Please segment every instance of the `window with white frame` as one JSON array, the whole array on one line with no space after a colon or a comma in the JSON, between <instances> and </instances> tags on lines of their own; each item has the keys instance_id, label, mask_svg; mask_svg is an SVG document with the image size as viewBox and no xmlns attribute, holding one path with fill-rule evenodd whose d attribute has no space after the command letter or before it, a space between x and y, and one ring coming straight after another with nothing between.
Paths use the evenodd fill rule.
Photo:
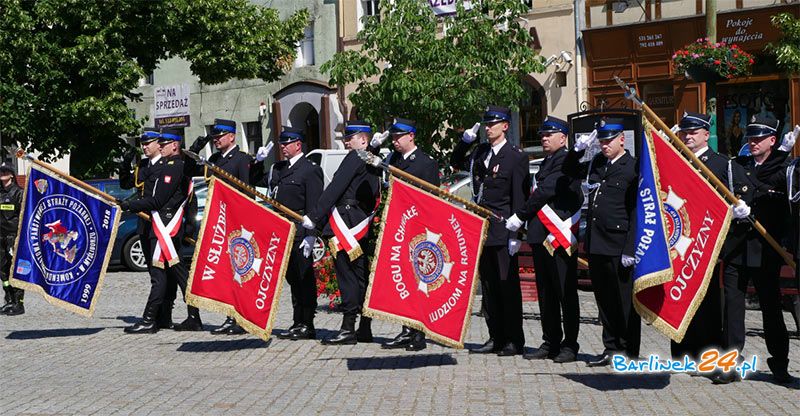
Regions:
<instances>
[{"instance_id":1,"label":"window with white frame","mask_svg":"<svg viewBox=\"0 0 800 416\"><path fill-rule=\"evenodd\" d=\"M304 29L304 38L299 43L297 49L297 54L294 66L299 67L314 65L314 26L312 24Z\"/></svg>"},{"instance_id":2,"label":"window with white frame","mask_svg":"<svg viewBox=\"0 0 800 416\"><path fill-rule=\"evenodd\" d=\"M357 3L357 26L359 32L363 29L363 22L362 18L366 16L379 16L379 0L359 0Z\"/></svg>"}]
</instances>

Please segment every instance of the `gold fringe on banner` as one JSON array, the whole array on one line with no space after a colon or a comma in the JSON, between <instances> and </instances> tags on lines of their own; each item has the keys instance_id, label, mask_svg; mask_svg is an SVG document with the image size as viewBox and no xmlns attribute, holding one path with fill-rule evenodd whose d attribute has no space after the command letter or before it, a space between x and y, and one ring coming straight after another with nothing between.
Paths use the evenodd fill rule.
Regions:
<instances>
[{"instance_id":1,"label":"gold fringe on banner","mask_svg":"<svg viewBox=\"0 0 800 416\"><path fill-rule=\"evenodd\" d=\"M25 214L25 210L30 184L26 183L23 193L22 209L20 215L14 253L12 259L12 266L8 282L14 287L40 294L48 303L85 317L92 317L103 286L107 268L113 248L113 242L116 238L121 211L114 201L109 200L99 194L90 192L86 189L81 189L81 191L111 206L115 212L111 226L112 230L108 246L104 256L100 275L96 284L93 297L88 309L82 308L52 296L45 291L41 286L17 279L14 276L20 238L23 232L21 228ZM73 185L78 180L32 163L27 170L27 180L30 181L32 169L38 170L67 185Z\"/></svg>"},{"instance_id":2,"label":"gold fringe on banner","mask_svg":"<svg viewBox=\"0 0 800 416\"><path fill-rule=\"evenodd\" d=\"M362 313L365 316L399 324L424 332L428 338L440 344L459 349L465 348L463 343L430 331L422 322L406 317L387 312L370 307L371 293L375 277L375 272L385 229L386 220L391 202L394 182L400 181L430 196L438 199L465 213L476 216L473 212L457 206L411 183L391 175L388 195L384 209L382 213L380 232L376 241L376 252L370 268L370 276ZM483 248L483 244L488 234L488 222L484 217L478 249L471 289L469 291L469 299L467 307L467 314L460 332L460 339L465 340L469 328L473 305L479 279L478 267Z\"/></svg>"}]
</instances>

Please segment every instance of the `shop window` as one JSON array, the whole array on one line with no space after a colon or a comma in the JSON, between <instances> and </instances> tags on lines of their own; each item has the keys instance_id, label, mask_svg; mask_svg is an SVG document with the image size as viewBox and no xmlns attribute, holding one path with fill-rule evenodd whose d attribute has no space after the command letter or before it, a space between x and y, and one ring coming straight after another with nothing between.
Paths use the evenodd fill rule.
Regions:
<instances>
[{"instance_id":1,"label":"shop window","mask_svg":"<svg viewBox=\"0 0 800 416\"><path fill-rule=\"evenodd\" d=\"M357 2L357 27L360 32L363 28L363 18L367 16L377 16L379 19L379 8L380 0L362 0Z\"/></svg>"},{"instance_id":2,"label":"shop window","mask_svg":"<svg viewBox=\"0 0 800 416\"><path fill-rule=\"evenodd\" d=\"M519 128L520 144L522 148L529 152L541 152L541 141L537 133L543 121L546 109L546 100L543 89L537 84L526 82L524 86L526 92L525 96L519 105Z\"/></svg>"},{"instance_id":3,"label":"shop window","mask_svg":"<svg viewBox=\"0 0 800 416\"><path fill-rule=\"evenodd\" d=\"M789 81L784 79L750 83L723 85L718 86L717 113L717 140L719 153L736 155L746 143L743 139L744 131L749 120L754 116L762 117L767 116L777 119L780 123L779 127L780 131L777 137L781 138L792 127L791 120L791 100L789 94Z\"/></svg>"},{"instance_id":4,"label":"shop window","mask_svg":"<svg viewBox=\"0 0 800 416\"><path fill-rule=\"evenodd\" d=\"M257 121L251 122L244 122L243 124L245 132L245 140L247 140L249 149L252 151L256 150L263 145L262 132L262 126L261 122Z\"/></svg>"}]
</instances>

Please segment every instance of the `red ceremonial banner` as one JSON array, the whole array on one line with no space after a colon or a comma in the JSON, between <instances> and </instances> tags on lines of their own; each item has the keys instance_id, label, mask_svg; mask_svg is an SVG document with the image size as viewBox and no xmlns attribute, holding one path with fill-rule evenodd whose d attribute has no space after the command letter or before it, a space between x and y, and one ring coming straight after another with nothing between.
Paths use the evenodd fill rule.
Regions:
<instances>
[{"instance_id":1,"label":"red ceremonial banner","mask_svg":"<svg viewBox=\"0 0 800 416\"><path fill-rule=\"evenodd\" d=\"M398 323L423 331L433 340L457 348L462 348L468 326L477 282L478 262L489 223L480 217L409 184L392 178L379 237L364 308L365 315Z\"/></svg>"},{"instance_id":2,"label":"red ceremonial banner","mask_svg":"<svg viewBox=\"0 0 800 416\"><path fill-rule=\"evenodd\" d=\"M269 339L281 289L289 258L295 232L294 224L236 190L221 180L212 179L209 186L209 194L188 281L187 303L205 309L226 314L234 318L247 331L265 340Z\"/></svg>"},{"instance_id":3,"label":"red ceremonial banner","mask_svg":"<svg viewBox=\"0 0 800 416\"><path fill-rule=\"evenodd\" d=\"M673 272L672 281L645 289L635 294L634 305L639 314L661 332L676 342L681 342L687 328L704 297L720 251L726 237L731 219L731 210L729 205L713 188L677 151L674 147L653 131L653 151L656 168L659 173L659 187Z\"/></svg>"}]
</instances>

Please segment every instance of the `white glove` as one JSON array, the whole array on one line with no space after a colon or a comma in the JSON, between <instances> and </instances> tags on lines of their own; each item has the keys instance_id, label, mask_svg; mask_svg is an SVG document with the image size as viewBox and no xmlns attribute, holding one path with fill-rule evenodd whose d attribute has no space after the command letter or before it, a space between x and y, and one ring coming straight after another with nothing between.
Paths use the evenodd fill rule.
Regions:
<instances>
[{"instance_id":1,"label":"white glove","mask_svg":"<svg viewBox=\"0 0 800 416\"><path fill-rule=\"evenodd\" d=\"M783 137L779 150L787 152L791 151L795 143L797 138L800 133L800 125L796 125L793 130L793 131L786 133Z\"/></svg>"},{"instance_id":2,"label":"white glove","mask_svg":"<svg viewBox=\"0 0 800 416\"><path fill-rule=\"evenodd\" d=\"M634 265L635 263L635 258L627 255L622 254L621 258L621 262L624 268L625 267L630 267Z\"/></svg>"},{"instance_id":3,"label":"white glove","mask_svg":"<svg viewBox=\"0 0 800 416\"><path fill-rule=\"evenodd\" d=\"M743 200L739 200L733 207L733 217L736 219L741 219L746 218L751 214L751 209Z\"/></svg>"},{"instance_id":4,"label":"white glove","mask_svg":"<svg viewBox=\"0 0 800 416\"><path fill-rule=\"evenodd\" d=\"M508 246L509 255L512 256L516 254L520 249L522 243L520 240L516 239L509 239Z\"/></svg>"},{"instance_id":5,"label":"white glove","mask_svg":"<svg viewBox=\"0 0 800 416\"><path fill-rule=\"evenodd\" d=\"M670 128L672 129L670 129L673 134L677 134L680 129L679 125L677 124L675 124L675 125Z\"/></svg>"},{"instance_id":6,"label":"white glove","mask_svg":"<svg viewBox=\"0 0 800 416\"><path fill-rule=\"evenodd\" d=\"M469 144L470 143L474 142L477 138L478 136L478 132L480 128L480 123L475 123L471 129L467 130L465 130L462 136L462 141Z\"/></svg>"},{"instance_id":7,"label":"white glove","mask_svg":"<svg viewBox=\"0 0 800 416\"><path fill-rule=\"evenodd\" d=\"M256 162L260 162L264 160L269 156L274 144L273 142L269 142L266 146L259 147L256 154Z\"/></svg>"},{"instance_id":8,"label":"white glove","mask_svg":"<svg viewBox=\"0 0 800 416\"><path fill-rule=\"evenodd\" d=\"M387 139L390 134L389 130L384 132L380 133L376 132L373 136L370 142L370 146L374 147L372 148L377 148L381 146L383 142Z\"/></svg>"},{"instance_id":9,"label":"white glove","mask_svg":"<svg viewBox=\"0 0 800 416\"><path fill-rule=\"evenodd\" d=\"M308 259L313 251L316 238L312 236L308 236L304 238L299 247L302 251L304 257Z\"/></svg>"},{"instance_id":10,"label":"white glove","mask_svg":"<svg viewBox=\"0 0 800 416\"><path fill-rule=\"evenodd\" d=\"M305 228L310 230L315 228L315 224L314 223L309 217L304 215L302 219L302 226Z\"/></svg>"},{"instance_id":11,"label":"white glove","mask_svg":"<svg viewBox=\"0 0 800 416\"><path fill-rule=\"evenodd\" d=\"M506 219L506 229L510 231L514 232L521 228L524 223L522 220L520 220L516 214L515 214L510 217L511 218Z\"/></svg>"},{"instance_id":12,"label":"white glove","mask_svg":"<svg viewBox=\"0 0 800 416\"><path fill-rule=\"evenodd\" d=\"M597 141L597 130L595 129L588 135L581 135L576 141L574 148L575 151L581 151L586 149L593 143Z\"/></svg>"}]
</instances>

